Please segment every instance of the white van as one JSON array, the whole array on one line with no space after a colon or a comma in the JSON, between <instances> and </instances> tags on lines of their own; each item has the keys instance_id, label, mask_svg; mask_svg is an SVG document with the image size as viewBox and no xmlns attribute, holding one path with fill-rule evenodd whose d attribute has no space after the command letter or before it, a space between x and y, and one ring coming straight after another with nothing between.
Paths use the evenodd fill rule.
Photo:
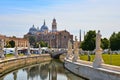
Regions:
<instances>
[{"instance_id":1,"label":"white van","mask_svg":"<svg viewBox=\"0 0 120 80\"><path fill-rule=\"evenodd\" d=\"M15 53L15 49L13 48L5 48L3 49L6 55L7 54L14 54Z\"/></svg>"}]
</instances>

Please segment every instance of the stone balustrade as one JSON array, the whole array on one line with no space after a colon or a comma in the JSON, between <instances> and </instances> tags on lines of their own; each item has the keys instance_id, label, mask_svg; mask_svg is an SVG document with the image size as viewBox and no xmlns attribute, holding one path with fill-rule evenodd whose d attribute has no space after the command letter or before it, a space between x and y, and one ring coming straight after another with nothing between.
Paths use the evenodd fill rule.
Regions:
<instances>
[{"instance_id":1,"label":"stone balustrade","mask_svg":"<svg viewBox=\"0 0 120 80\"><path fill-rule=\"evenodd\" d=\"M119 66L115 66L106 64L101 64L101 68L102 68L114 71L120 72L120 67Z\"/></svg>"},{"instance_id":2,"label":"stone balustrade","mask_svg":"<svg viewBox=\"0 0 120 80\"><path fill-rule=\"evenodd\" d=\"M24 56L25 57L14 58L2 60L0 62L0 76L1 76L7 73L16 69L18 69L22 67L29 66L29 65L41 62L51 60L51 58L49 54L44 54L40 55L32 56L28 57Z\"/></svg>"},{"instance_id":3,"label":"stone balustrade","mask_svg":"<svg viewBox=\"0 0 120 80\"><path fill-rule=\"evenodd\" d=\"M79 76L81 76L90 80L120 80L120 67L110 65L102 64L101 63L101 67L95 68L93 66L93 62L84 61L80 60L78 60L75 62L74 62L70 59L66 59L65 57L64 64L65 68L66 68L75 74Z\"/></svg>"},{"instance_id":4,"label":"stone balustrade","mask_svg":"<svg viewBox=\"0 0 120 80\"><path fill-rule=\"evenodd\" d=\"M93 63L88 61L78 60L77 61L77 62L83 64L91 66L93 65Z\"/></svg>"}]
</instances>

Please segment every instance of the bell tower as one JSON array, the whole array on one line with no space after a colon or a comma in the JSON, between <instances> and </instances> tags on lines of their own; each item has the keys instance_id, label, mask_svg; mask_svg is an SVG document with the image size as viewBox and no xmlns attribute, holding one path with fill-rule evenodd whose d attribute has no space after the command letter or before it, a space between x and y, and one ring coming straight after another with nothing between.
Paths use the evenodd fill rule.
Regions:
<instances>
[{"instance_id":1,"label":"bell tower","mask_svg":"<svg viewBox=\"0 0 120 80\"><path fill-rule=\"evenodd\" d=\"M57 30L57 26L56 19L54 17L52 24L52 32L56 32Z\"/></svg>"}]
</instances>

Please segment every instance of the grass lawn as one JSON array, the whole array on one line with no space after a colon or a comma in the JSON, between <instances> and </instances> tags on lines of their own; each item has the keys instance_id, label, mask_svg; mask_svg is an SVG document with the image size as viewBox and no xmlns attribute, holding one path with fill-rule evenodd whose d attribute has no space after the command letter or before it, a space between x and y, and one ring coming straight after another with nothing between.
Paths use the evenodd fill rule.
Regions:
<instances>
[{"instance_id":1,"label":"grass lawn","mask_svg":"<svg viewBox=\"0 0 120 80\"><path fill-rule=\"evenodd\" d=\"M6 59L14 58L16 56L13 54L6 54L5 56L5 60ZM25 56L27 55L21 54L17 55L20 57Z\"/></svg>"},{"instance_id":2,"label":"grass lawn","mask_svg":"<svg viewBox=\"0 0 120 80\"><path fill-rule=\"evenodd\" d=\"M5 57L13 57L15 55L11 54L6 54Z\"/></svg>"},{"instance_id":3,"label":"grass lawn","mask_svg":"<svg viewBox=\"0 0 120 80\"><path fill-rule=\"evenodd\" d=\"M14 54L6 54L6 57L14 57ZM19 54L19 56L24 56L24 54Z\"/></svg>"},{"instance_id":4,"label":"grass lawn","mask_svg":"<svg viewBox=\"0 0 120 80\"><path fill-rule=\"evenodd\" d=\"M15 57L14 54L6 54L5 56L6 58L10 58ZM22 56L26 56L28 55L21 54L17 55L20 57ZM35 56L37 54L31 54L31 56Z\"/></svg>"},{"instance_id":5,"label":"grass lawn","mask_svg":"<svg viewBox=\"0 0 120 80\"><path fill-rule=\"evenodd\" d=\"M103 59L106 64L114 65L119 66L120 66L120 54L116 55L118 54L111 54L113 55L107 54L102 54ZM88 60L88 56L86 55L80 55L80 59L82 60L86 60L87 61ZM93 62L95 55L90 55L91 60L89 61Z\"/></svg>"}]
</instances>

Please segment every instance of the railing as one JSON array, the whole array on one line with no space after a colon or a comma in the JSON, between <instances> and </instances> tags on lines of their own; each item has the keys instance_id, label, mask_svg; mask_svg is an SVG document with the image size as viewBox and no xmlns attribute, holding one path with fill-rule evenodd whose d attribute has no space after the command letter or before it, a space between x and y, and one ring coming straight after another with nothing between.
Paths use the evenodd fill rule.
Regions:
<instances>
[{"instance_id":1,"label":"railing","mask_svg":"<svg viewBox=\"0 0 120 80\"><path fill-rule=\"evenodd\" d=\"M101 64L101 68L108 69L108 70L117 71L118 72L119 71L120 73L120 67L119 66L115 66L106 64Z\"/></svg>"},{"instance_id":2,"label":"railing","mask_svg":"<svg viewBox=\"0 0 120 80\"><path fill-rule=\"evenodd\" d=\"M9 59L0 61L0 76L1 76L11 71L22 67L36 63L38 63L42 61L52 60L51 59L51 58L49 54L44 54L46 55L42 54L44 55L39 55L27 57L25 57L13 58Z\"/></svg>"}]
</instances>

